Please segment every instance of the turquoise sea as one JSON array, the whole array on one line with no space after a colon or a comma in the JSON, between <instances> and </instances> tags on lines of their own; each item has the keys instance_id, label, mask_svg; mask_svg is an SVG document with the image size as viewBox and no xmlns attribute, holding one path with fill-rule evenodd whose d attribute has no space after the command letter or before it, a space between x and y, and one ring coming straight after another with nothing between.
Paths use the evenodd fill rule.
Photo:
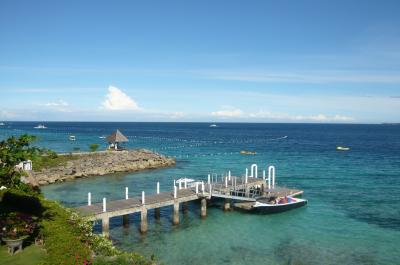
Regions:
<instances>
[{"instance_id":1,"label":"turquoise sea","mask_svg":"<svg viewBox=\"0 0 400 265\"><path fill-rule=\"evenodd\" d=\"M49 128L42 130L32 129L39 123L25 122L6 122L5 126L0 126L0 139L24 133L34 134L39 137L37 144L60 152L68 152L76 148L87 150L89 144L98 143L105 148L106 142L98 136L107 135L118 128L129 138L128 148L147 148L176 158L178 164L174 167L129 174L120 174L96 177L42 187L46 197L60 201L64 205L73 207L85 204L88 191L92 192L93 201L100 202L101 198L119 199L124 197L124 187L128 186L132 197L140 194L143 189L148 193L155 192L157 180L161 185L161 190L172 190L173 179L182 177L201 178L205 179L208 173L224 174L230 169L234 175L243 175L247 167L254 163L258 164L260 171L270 165L275 165L278 185L302 189L309 203L306 207L277 215L253 215L235 211L224 212L217 203L208 209L207 218L201 220L198 203L191 204L189 213L181 215L181 225L172 227L171 209L162 209L160 222L150 218L148 234L141 236L138 230L140 216L132 215L130 228L123 228L121 218L111 219L111 237L119 248L134 251L149 257L154 255L166 264L208 265L213 264L308 264L400 264L400 126L390 125L279 124L249 124L221 123L215 128L210 128L208 123L82 123L50 122L44 124ZM257 151L256 156L245 156L238 154L242 150ZM335 151L338 145L352 147L348 152ZM74 142L67 140L70 134L78 139ZM101 229L98 223L95 230Z\"/></svg>"}]
</instances>

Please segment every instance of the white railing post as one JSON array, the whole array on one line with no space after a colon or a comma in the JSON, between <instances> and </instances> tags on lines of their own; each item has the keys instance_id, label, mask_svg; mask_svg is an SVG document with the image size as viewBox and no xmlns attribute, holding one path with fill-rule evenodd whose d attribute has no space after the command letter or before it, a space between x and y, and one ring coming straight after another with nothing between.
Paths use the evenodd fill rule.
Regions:
<instances>
[{"instance_id":1,"label":"white railing post","mask_svg":"<svg viewBox=\"0 0 400 265\"><path fill-rule=\"evenodd\" d=\"M204 181L202 181L201 185L202 183L202 192L204 195Z\"/></svg>"},{"instance_id":2,"label":"white railing post","mask_svg":"<svg viewBox=\"0 0 400 265\"><path fill-rule=\"evenodd\" d=\"M173 186L176 186L176 180L174 178Z\"/></svg>"},{"instance_id":3,"label":"white railing post","mask_svg":"<svg viewBox=\"0 0 400 265\"><path fill-rule=\"evenodd\" d=\"M248 168L246 168L246 171L245 176L247 180L248 174Z\"/></svg>"},{"instance_id":4,"label":"white railing post","mask_svg":"<svg viewBox=\"0 0 400 265\"><path fill-rule=\"evenodd\" d=\"M103 198L103 212L106 212L106 198Z\"/></svg>"},{"instance_id":5,"label":"white railing post","mask_svg":"<svg viewBox=\"0 0 400 265\"><path fill-rule=\"evenodd\" d=\"M142 191L142 203L144 206L145 202L145 193L146 192Z\"/></svg>"},{"instance_id":6,"label":"white railing post","mask_svg":"<svg viewBox=\"0 0 400 265\"><path fill-rule=\"evenodd\" d=\"M182 187L181 188L182 184L181 186L182 182L180 179L178 184L179 186L179 191Z\"/></svg>"},{"instance_id":7,"label":"white railing post","mask_svg":"<svg viewBox=\"0 0 400 265\"><path fill-rule=\"evenodd\" d=\"M229 187L228 186L228 179L229 178L225 177L225 188Z\"/></svg>"},{"instance_id":8,"label":"white railing post","mask_svg":"<svg viewBox=\"0 0 400 265\"><path fill-rule=\"evenodd\" d=\"M128 187L125 187L125 198L127 201L129 197L128 192Z\"/></svg>"},{"instance_id":9,"label":"white railing post","mask_svg":"<svg viewBox=\"0 0 400 265\"><path fill-rule=\"evenodd\" d=\"M177 188L178 187L174 186L174 197L176 200L177 196Z\"/></svg>"},{"instance_id":10,"label":"white railing post","mask_svg":"<svg viewBox=\"0 0 400 265\"><path fill-rule=\"evenodd\" d=\"M263 179L265 182L266 178L266 172L267 171L263 170Z\"/></svg>"},{"instance_id":11,"label":"white railing post","mask_svg":"<svg viewBox=\"0 0 400 265\"><path fill-rule=\"evenodd\" d=\"M228 176L230 182L231 179L231 171L228 171Z\"/></svg>"},{"instance_id":12,"label":"white railing post","mask_svg":"<svg viewBox=\"0 0 400 265\"><path fill-rule=\"evenodd\" d=\"M157 194L161 193L160 192L160 184L161 183L157 182Z\"/></svg>"},{"instance_id":13,"label":"white railing post","mask_svg":"<svg viewBox=\"0 0 400 265\"><path fill-rule=\"evenodd\" d=\"M272 182L272 188L276 187L275 186L275 168L274 166L270 166L268 169L269 186L270 189L271 185L271 180Z\"/></svg>"},{"instance_id":14,"label":"white railing post","mask_svg":"<svg viewBox=\"0 0 400 265\"><path fill-rule=\"evenodd\" d=\"M258 178L258 168L257 164L252 164L251 167L251 177L254 178Z\"/></svg>"},{"instance_id":15,"label":"white railing post","mask_svg":"<svg viewBox=\"0 0 400 265\"><path fill-rule=\"evenodd\" d=\"M196 182L196 194L198 194L198 182Z\"/></svg>"},{"instance_id":16,"label":"white railing post","mask_svg":"<svg viewBox=\"0 0 400 265\"><path fill-rule=\"evenodd\" d=\"M184 182L184 189L187 189L187 179L185 177Z\"/></svg>"},{"instance_id":17,"label":"white railing post","mask_svg":"<svg viewBox=\"0 0 400 265\"><path fill-rule=\"evenodd\" d=\"M210 184L211 182L211 176L212 175L208 174L208 182L206 183Z\"/></svg>"},{"instance_id":18,"label":"white railing post","mask_svg":"<svg viewBox=\"0 0 400 265\"><path fill-rule=\"evenodd\" d=\"M88 206L91 206L91 192L89 192L88 195Z\"/></svg>"}]
</instances>

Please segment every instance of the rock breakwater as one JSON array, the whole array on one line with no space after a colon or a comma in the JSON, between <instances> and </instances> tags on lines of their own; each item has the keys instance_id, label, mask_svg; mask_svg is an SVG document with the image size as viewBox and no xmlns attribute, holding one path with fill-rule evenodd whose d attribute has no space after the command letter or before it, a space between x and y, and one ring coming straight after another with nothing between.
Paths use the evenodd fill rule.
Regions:
<instances>
[{"instance_id":1,"label":"rock breakwater","mask_svg":"<svg viewBox=\"0 0 400 265\"><path fill-rule=\"evenodd\" d=\"M44 168L39 171L34 171L29 174L31 181L36 182L35 185L45 185L53 183L66 181L84 177L104 175L119 172L130 172L171 166L175 164L175 160L171 158L155 153L145 149L139 149L141 150L109 151L90 153L76 153L71 156L79 156L79 158L74 157L63 165L48 168Z\"/></svg>"}]
</instances>

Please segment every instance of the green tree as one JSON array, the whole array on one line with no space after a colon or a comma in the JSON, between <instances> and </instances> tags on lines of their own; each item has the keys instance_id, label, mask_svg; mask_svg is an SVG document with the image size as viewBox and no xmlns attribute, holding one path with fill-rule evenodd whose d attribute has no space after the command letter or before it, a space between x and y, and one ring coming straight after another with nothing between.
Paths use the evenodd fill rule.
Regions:
<instances>
[{"instance_id":1,"label":"green tree","mask_svg":"<svg viewBox=\"0 0 400 265\"><path fill-rule=\"evenodd\" d=\"M100 144L90 144L89 147L92 152L94 152L98 149L99 145Z\"/></svg>"},{"instance_id":2,"label":"green tree","mask_svg":"<svg viewBox=\"0 0 400 265\"><path fill-rule=\"evenodd\" d=\"M13 136L7 139L0 142L0 185L3 185L7 187L17 187L20 183L21 172L14 167L19 164L19 163L26 160L38 155L40 151L38 148L30 146L30 143L36 140L36 137L25 134L17 138Z\"/></svg>"}]
</instances>

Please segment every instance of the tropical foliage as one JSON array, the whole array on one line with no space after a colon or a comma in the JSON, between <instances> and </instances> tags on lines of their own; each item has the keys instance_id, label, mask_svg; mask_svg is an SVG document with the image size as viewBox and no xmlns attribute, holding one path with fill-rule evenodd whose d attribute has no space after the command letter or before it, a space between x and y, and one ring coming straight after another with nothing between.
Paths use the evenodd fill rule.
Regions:
<instances>
[{"instance_id":1,"label":"tropical foliage","mask_svg":"<svg viewBox=\"0 0 400 265\"><path fill-rule=\"evenodd\" d=\"M30 143L36 139L36 137L25 134L18 138L14 137L14 136L0 142L0 185L8 187L18 187L21 183L21 172L14 167L24 161L38 155L41 152L38 148L30 146Z\"/></svg>"},{"instance_id":2,"label":"tropical foliage","mask_svg":"<svg viewBox=\"0 0 400 265\"><path fill-rule=\"evenodd\" d=\"M18 239L22 237L29 236L33 233L37 225L34 220L36 218L24 213L18 212L14 212L7 214L0 214L0 226L1 230L0 233L2 238L9 239Z\"/></svg>"}]
</instances>

